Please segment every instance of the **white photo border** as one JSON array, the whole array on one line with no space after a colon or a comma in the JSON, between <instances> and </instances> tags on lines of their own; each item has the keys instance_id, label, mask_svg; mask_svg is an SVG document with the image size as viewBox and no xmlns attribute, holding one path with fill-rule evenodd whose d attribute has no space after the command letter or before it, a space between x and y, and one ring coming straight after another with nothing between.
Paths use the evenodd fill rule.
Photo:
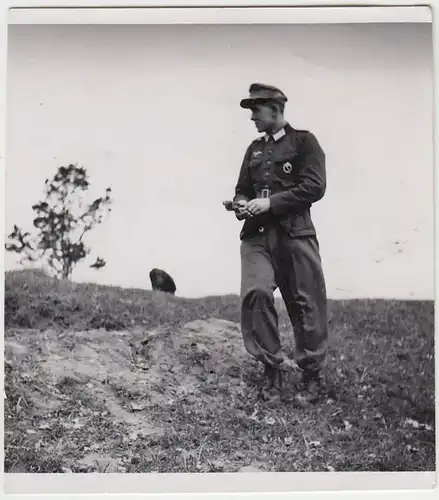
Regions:
<instances>
[{"instance_id":1,"label":"white photo border","mask_svg":"<svg viewBox=\"0 0 439 500\"><path fill-rule=\"evenodd\" d=\"M435 1L391 0L383 1L349 0L349 8L343 0L319 1L298 0L252 1L219 0L209 3L204 0L181 1L109 0L0 0L0 72L2 76L0 87L0 164L1 180L0 197L4 201L5 187L6 117L7 31L8 23L15 24L201 24L322 23L401 23L412 22L433 24L434 52L434 89L438 88L438 64L437 49L439 41L439 32L436 20L439 11ZM133 493L152 499L176 498L255 499L261 498L332 499L365 498L410 499L414 496L423 499L436 498L436 472L407 472L377 473L365 472L313 473L181 474L106 474L102 479L100 474L2 474L4 495L13 495L16 500L32 497L40 498L63 494L65 499L84 497L112 499L130 498ZM437 133L439 122L439 107L434 93L434 159L435 173L438 168ZM4 326L4 286L0 290L0 324ZM435 236L439 233L438 203L435 203ZM1 240L3 246L4 206L0 216ZM435 175L435 201L439 192L438 176ZM439 282L439 267L435 264L435 283ZM436 348L435 355L437 383L438 364ZM3 253L0 261L4 275L4 257ZM4 472L4 448L2 448L2 469ZM438 459L437 434L436 430L436 464ZM2 437L5 429L2 421ZM2 399L2 414L5 405Z\"/></svg>"}]
</instances>

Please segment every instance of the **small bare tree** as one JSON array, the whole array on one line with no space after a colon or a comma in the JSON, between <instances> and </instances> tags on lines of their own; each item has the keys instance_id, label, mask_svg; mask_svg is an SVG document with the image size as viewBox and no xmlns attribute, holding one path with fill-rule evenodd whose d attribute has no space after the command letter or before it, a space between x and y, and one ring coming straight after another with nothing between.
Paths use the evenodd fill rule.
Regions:
<instances>
[{"instance_id":1,"label":"small bare tree","mask_svg":"<svg viewBox=\"0 0 439 500\"><path fill-rule=\"evenodd\" d=\"M33 236L28 232L23 232L16 224L13 231L8 237L8 241L5 246L7 251L14 252L21 255L20 264L38 262L49 267L49 272L59 278L69 279L75 266L90 253L90 249L84 244L84 236L97 225L102 223L105 215L111 211L111 188L107 188L104 196L96 199L88 205L84 199L90 185L88 179L86 169L71 164L66 167L60 166L51 181L46 179L44 189L45 198L31 207L36 214L32 224L37 230L37 234ZM92 268L99 269L106 265L105 259L98 257Z\"/></svg>"}]
</instances>

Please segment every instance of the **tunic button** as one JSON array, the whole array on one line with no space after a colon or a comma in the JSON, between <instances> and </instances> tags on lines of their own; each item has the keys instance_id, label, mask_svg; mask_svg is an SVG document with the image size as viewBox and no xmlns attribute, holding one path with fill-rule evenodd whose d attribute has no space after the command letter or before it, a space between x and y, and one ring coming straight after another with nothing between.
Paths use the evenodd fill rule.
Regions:
<instances>
[{"instance_id":1,"label":"tunic button","mask_svg":"<svg viewBox=\"0 0 439 500\"><path fill-rule=\"evenodd\" d=\"M260 233L264 232L264 227L260 227L259 230L259 232L262 232Z\"/></svg>"}]
</instances>

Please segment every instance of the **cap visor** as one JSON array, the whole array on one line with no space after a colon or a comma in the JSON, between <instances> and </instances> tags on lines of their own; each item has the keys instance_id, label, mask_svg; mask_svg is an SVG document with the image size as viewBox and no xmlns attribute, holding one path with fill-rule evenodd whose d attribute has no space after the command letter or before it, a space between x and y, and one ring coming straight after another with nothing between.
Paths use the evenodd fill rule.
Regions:
<instances>
[{"instance_id":1,"label":"cap visor","mask_svg":"<svg viewBox=\"0 0 439 500\"><path fill-rule=\"evenodd\" d=\"M268 99L260 98L246 98L242 100L241 101L240 106L243 108L248 109L253 107L257 104L260 103L267 102Z\"/></svg>"},{"instance_id":2,"label":"cap visor","mask_svg":"<svg viewBox=\"0 0 439 500\"><path fill-rule=\"evenodd\" d=\"M241 100L240 104L241 108L247 109L251 107L254 103L254 100L252 99L247 99L249 98Z\"/></svg>"}]
</instances>

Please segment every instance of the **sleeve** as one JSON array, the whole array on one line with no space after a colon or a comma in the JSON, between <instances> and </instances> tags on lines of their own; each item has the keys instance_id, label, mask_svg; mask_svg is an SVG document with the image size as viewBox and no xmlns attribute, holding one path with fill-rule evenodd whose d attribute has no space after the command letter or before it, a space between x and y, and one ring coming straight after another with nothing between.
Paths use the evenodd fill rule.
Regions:
<instances>
[{"instance_id":1,"label":"sleeve","mask_svg":"<svg viewBox=\"0 0 439 500\"><path fill-rule=\"evenodd\" d=\"M243 200L248 201L253 198L253 188L250 176L249 167L249 162L252 150L252 146L250 145L247 150L244 156L241 166L238 180L235 189L235 195L232 202L237 202Z\"/></svg>"},{"instance_id":2,"label":"sleeve","mask_svg":"<svg viewBox=\"0 0 439 500\"><path fill-rule=\"evenodd\" d=\"M308 133L305 137L300 147L301 149L300 153L302 157L301 166L298 176L298 181L291 189L273 194L270 198L270 206L273 214L279 216L285 215L310 204L317 202L324 196L326 189L326 175L325 154L313 133Z\"/></svg>"}]
</instances>

